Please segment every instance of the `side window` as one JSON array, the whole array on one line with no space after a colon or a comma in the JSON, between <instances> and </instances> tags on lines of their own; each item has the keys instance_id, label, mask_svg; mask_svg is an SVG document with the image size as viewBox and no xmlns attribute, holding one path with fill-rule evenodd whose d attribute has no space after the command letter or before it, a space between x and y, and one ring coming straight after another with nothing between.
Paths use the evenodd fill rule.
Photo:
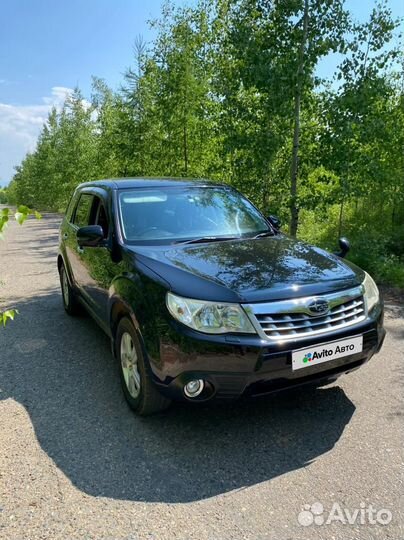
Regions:
<instances>
[{"instance_id":1,"label":"side window","mask_svg":"<svg viewBox=\"0 0 404 540\"><path fill-rule=\"evenodd\" d=\"M104 234L104 238L107 238L109 233L109 226L108 219L104 204L102 200L95 196L94 208L92 213L94 217L94 221L91 222L94 224L99 225L102 227Z\"/></svg>"},{"instance_id":2,"label":"side window","mask_svg":"<svg viewBox=\"0 0 404 540\"><path fill-rule=\"evenodd\" d=\"M74 224L80 227L84 226L89 225L91 207L93 202L94 196L90 194L82 194L77 205L74 217Z\"/></svg>"}]
</instances>

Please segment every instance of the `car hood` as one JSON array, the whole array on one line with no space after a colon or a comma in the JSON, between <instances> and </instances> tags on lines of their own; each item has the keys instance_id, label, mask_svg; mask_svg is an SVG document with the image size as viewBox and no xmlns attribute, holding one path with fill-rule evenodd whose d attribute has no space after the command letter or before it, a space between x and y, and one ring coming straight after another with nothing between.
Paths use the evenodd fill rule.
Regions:
<instances>
[{"instance_id":1,"label":"car hood","mask_svg":"<svg viewBox=\"0 0 404 540\"><path fill-rule=\"evenodd\" d=\"M226 302L258 302L313 295L354 287L363 281L364 272L350 263L321 249L283 235L268 237L197 244L163 246L131 247L138 264L146 266L165 280L172 291L177 294L192 298Z\"/></svg>"}]
</instances>

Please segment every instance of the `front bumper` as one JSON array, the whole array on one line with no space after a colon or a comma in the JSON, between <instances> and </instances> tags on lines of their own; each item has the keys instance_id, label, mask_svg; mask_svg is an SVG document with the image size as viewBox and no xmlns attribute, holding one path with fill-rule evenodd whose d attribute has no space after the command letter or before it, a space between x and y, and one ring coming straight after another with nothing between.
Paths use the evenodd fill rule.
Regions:
<instances>
[{"instance_id":1,"label":"front bumper","mask_svg":"<svg viewBox=\"0 0 404 540\"><path fill-rule=\"evenodd\" d=\"M160 352L158 361L150 359L155 381L162 393L175 400L191 400L183 394L184 384L193 379L204 379L205 388L201 395L190 401L226 400L238 398L242 395L257 395L269 393L309 383L325 383L333 381L341 375L359 368L380 350L385 336L382 306L377 306L366 320L342 330L330 332L319 336L280 343L266 341L257 336L220 336L204 335L177 324L174 338L160 339ZM363 348L362 352L295 371L292 370L292 351L350 337L363 335Z\"/></svg>"}]
</instances>

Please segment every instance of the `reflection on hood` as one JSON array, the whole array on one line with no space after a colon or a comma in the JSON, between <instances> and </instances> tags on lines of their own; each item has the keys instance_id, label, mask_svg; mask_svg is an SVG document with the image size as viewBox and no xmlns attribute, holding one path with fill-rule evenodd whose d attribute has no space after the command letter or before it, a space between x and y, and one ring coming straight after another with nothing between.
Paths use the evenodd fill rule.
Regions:
<instances>
[{"instance_id":1,"label":"reflection on hood","mask_svg":"<svg viewBox=\"0 0 404 540\"><path fill-rule=\"evenodd\" d=\"M158 248L133 248L136 252L145 256L144 263L165 278L180 295L181 281L188 278L194 281L197 277L202 287L202 280L227 289L241 301L257 301L264 300L270 290L270 296L278 296L291 297L290 291L302 291L297 296L315 287L317 295L322 290L334 290L354 286L360 283L362 276L358 276L359 269L320 249L282 235L256 239L238 240L183 246L162 246ZM195 290L195 298L203 297L203 291ZM189 281L187 285L189 297Z\"/></svg>"}]
</instances>

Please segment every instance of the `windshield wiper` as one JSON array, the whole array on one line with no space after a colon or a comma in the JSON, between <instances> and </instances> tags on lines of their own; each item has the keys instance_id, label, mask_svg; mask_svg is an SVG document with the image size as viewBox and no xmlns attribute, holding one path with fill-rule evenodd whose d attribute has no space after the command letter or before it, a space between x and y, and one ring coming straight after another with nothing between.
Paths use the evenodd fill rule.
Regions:
<instances>
[{"instance_id":1,"label":"windshield wiper","mask_svg":"<svg viewBox=\"0 0 404 540\"><path fill-rule=\"evenodd\" d=\"M238 239L241 237L237 236L228 237L216 236L206 236L202 237L185 240L180 240L173 243L178 244L191 244L196 243L213 242L230 240L234 239Z\"/></svg>"},{"instance_id":2,"label":"windshield wiper","mask_svg":"<svg viewBox=\"0 0 404 540\"><path fill-rule=\"evenodd\" d=\"M271 230L267 230L267 231L262 232L253 237L253 239L255 239L267 236L273 236L274 234L275 233Z\"/></svg>"}]
</instances>

